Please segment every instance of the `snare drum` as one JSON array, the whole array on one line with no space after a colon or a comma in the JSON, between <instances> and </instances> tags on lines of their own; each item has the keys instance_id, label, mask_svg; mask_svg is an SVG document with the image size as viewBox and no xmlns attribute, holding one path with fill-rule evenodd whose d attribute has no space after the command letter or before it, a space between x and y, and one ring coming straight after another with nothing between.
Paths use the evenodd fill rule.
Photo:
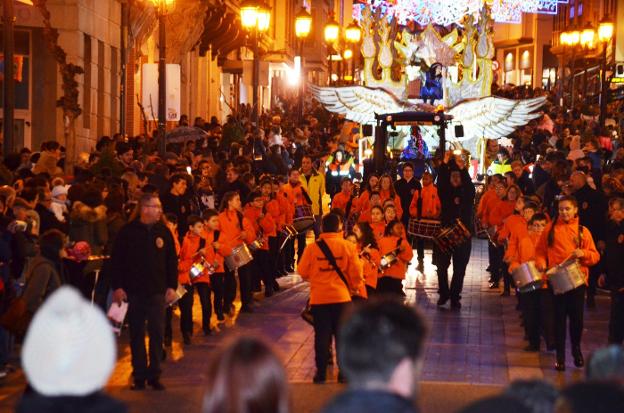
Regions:
<instances>
[{"instance_id":1,"label":"snare drum","mask_svg":"<svg viewBox=\"0 0 624 413\"><path fill-rule=\"evenodd\" d=\"M314 225L315 220L311 205L300 205L295 207L295 211L293 223L293 227L299 232L305 231Z\"/></svg>"},{"instance_id":2,"label":"snare drum","mask_svg":"<svg viewBox=\"0 0 624 413\"><path fill-rule=\"evenodd\" d=\"M575 259L575 261L564 263L552 268L547 271L548 280L551 285L555 295L561 295L585 284L585 277L580 265Z\"/></svg>"},{"instance_id":3,"label":"snare drum","mask_svg":"<svg viewBox=\"0 0 624 413\"><path fill-rule=\"evenodd\" d=\"M418 238L428 239L432 239L436 237L440 233L441 229L441 225L440 221L436 220L428 219L419 219L413 218L409 220L408 230L408 234L412 235Z\"/></svg>"},{"instance_id":4,"label":"snare drum","mask_svg":"<svg viewBox=\"0 0 624 413\"><path fill-rule=\"evenodd\" d=\"M389 253L381 257L380 263L380 267L382 271L387 269L391 267L397 260L398 258L396 254L394 253Z\"/></svg>"},{"instance_id":5,"label":"snare drum","mask_svg":"<svg viewBox=\"0 0 624 413\"><path fill-rule=\"evenodd\" d=\"M245 243L240 246L233 248L232 252L229 256L225 257L225 262L228 268L232 271L234 271L243 266L247 264L253 260L253 255Z\"/></svg>"},{"instance_id":6,"label":"snare drum","mask_svg":"<svg viewBox=\"0 0 624 413\"><path fill-rule=\"evenodd\" d=\"M449 253L453 251L456 247L465 242L470 240L471 234L464 224L458 218L453 226L442 229L438 235L433 239L442 252Z\"/></svg>"},{"instance_id":7,"label":"snare drum","mask_svg":"<svg viewBox=\"0 0 624 413\"><path fill-rule=\"evenodd\" d=\"M262 238L258 238L248 245L248 247L251 251L255 251L261 249L264 245Z\"/></svg>"},{"instance_id":8,"label":"snare drum","mask_svg":"<svg viewBox=\"0 0 624 413\"><path fill-rule=\"evenodd\" d=\"M529 261L522 264L513 271L511 275L514 281L516 288L522 293L534 291L540 289L543 281L543 274L537 270L533 261Z\"/></svg>"}]
</instances>

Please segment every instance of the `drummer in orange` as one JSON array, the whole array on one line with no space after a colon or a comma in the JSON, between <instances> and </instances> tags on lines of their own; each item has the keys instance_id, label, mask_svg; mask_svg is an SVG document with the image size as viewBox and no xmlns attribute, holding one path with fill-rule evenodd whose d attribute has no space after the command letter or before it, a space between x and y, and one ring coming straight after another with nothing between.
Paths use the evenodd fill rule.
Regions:
<instances>
[{"instance_id":1,"label":"drummer in orange","mask_svg":"<svg viewBox=\"0 0 624 413\"><path fill-rule=\"evenodd\" d=\"M314 383L324 383L326 379L326 372L329 356L329 351L333 336L338 349L338 331L340 318L351 301L351 297L359 292L363 281L362 265L354 245L342 237L341 217L332 212L322 217L322 232L318 241L306 248L297 270L303 278L310 281L310 301L311 309L314 319L314 333L315 360L317 369L314 379ZM330 262L332 258L343 275L344 281ZM322 244L327 246L330 255L326 255L323 249ZM343 376L339 374L339 381Z\"/></svg>"},{"instance_id":2,"label":"drummer in orange","mask_svg":"<svg viewBox=\"0 0 624 413\"><path fill-rule=\"evenodd\" d=\"M498 242L500 239L499 233L502 229L505 221L514 213L517 199L522 195L518 186L512 185L506 188L501 183L497 187L497 195L499 190L504 190L504 197L494 204L489 216L489 222L496 230L492 238L497 242L497 256L500 273L504 281L504 288L502 296L510 296L511 280L507 265L504 260L505 248L503 243Z\"/></svg>"},{"instance_id":3,"label":"drummer in orange","mask_svg":"<svg viewBox=\"0 0 624 413\"><path fill-rule=\"evenodd\" d=\"M332 209L339 209L345 212L345 220L350 214L350 213L357 210L357 199L355 195L352 190L353 186L351 179L346 177L341 180L341 191L335 194L332 201L331 205ZM349 201L351 201L350 208L346 208L349 206Z\"/></svg>"},{"instance_id":4,"label":"drummer in orange","mask_svg":"<svg viewBox=\"0 0 624 413\"><path fill-rule=\"evenodd\" d=\"M381 255L379 249L378 244L371 226L367 223L359 223L354 226L353 231L357 241L358 253L361 257L363 266L363 271L365 282L365 289L369 298L376 293L379 275Z\"/></svg>"},{"instance_id":5,"label":"drummer in orange","mask_svg":"<svg viewBox=\"0 0 624 413\"><path fill-rule=\"evenodd\" d=\"M260 285L260 280L263 281L265 288L264 293L266 297L271 297L274 292L275 279L273 275L273 271L269 249L269 237L276 237L276 225L272 215L266 212L265 201L262 192L254 191L248 197L248 202L244 208L243 216L250 221L258 238L262 245L257 250L253 252L254 259L251 264L253 269L253 284L257 289Z\"/></svg>"},{"instance_id":6,"label":"drummer in orange","mask_svg":"<svg viewBox=\"0 0 624 413\"><path fill-rule=\"evenodd\" d=\"M528 198L524 196L517 199L514 213L504 221L503 227L498 234L498 239L501 244L506 244L504 259L505 263L510 263L512 258L511 254L516 252L518 247L518 243L520 239L528 235L528 223L535 213L539 211L540 207ZM546 217L547 223L548 218Z\"/></svg>"},{"instance_id":7,"label":"drummer in orange","mask_svg":"<svg viewBox=\"0 0 624 413\"><path fill-rule=\"evenodd\" d=\"M221 211L219 215L220 233L220 242L224 244L229 250L227 255L229 255L231 250L244 244L252 242L257 238L252 223L242 215L241 201L238 192L231 191L224 194L221 204ZM240 292L241 300L242 304L241 311L246 312L252 312L252 288L251 284L252 270L251 263L238 268ZM233 313L233 302L236 296L236 284L234 272L226 268L226 274L224 282L224 312Z\"/></svg>"},{"instance_id":8,"label":"drummer in orange","mask_svg":"<svg viewBox=\"0 0 624 413\"><path fill-rule=\"evenodd\" d=\"M386 228L386 223L384 219L384 214L382 208L377 205L371 208L370 215L370 225L373 231L376 240L379 241L384 235Z\"/></svg>"},{"instance_id":9,"label":"drummer in orange","mask_svg":"<svg viewBox=\"0 0 624 413\"><path fill-rule=\"evenodd\" d=\"M559 371L565 371L565 352L566 326L568 318L573 359L576 367L584 367L584 359L580 347L583 327L584 299L589 269L587 268L598 263L600 256L596 248L591 234L587 228L580 225L578 214L578 207L576 199L571 196L562 196L558 202L558 218L547 226L539 240L536 252L536 266L538 270L544 271L562 263L570 258L576 259L580 266L585 277L585 284L563 294L554 296L555 316L555 329L556 361L555 368Z\"/></svg>"},{"instance_id":10,"label":"drummer in orange","mask_svg":"<svg viewBox=\"0 0 624 413\"><path fill-rule=\"evenodd\" d=\"M422 189L415 191L410 206L409 213L412 218L425 219L430 219L434 220L439 218L441 211L441 204L437 188L433 183L433 176L428 172L424 172L422 179ZM424 238L417 238L416 245L419 267L424 265Z\"/></svg>"},{"instance_id":11,"label":"drummer in orange","mask_svg":"<svg viewBox=\"0 0 624 413\"><path fill-rule=\"evenodd\" d=\"M507 189L502 182L495 185L495 191L497 198L489 202L490 206L486 213L482 222L486 226L491 237L495 239L496 230L502 226L503 220L513 213L515 205L515 199L510 202L507 198ZM490 254L490 268L492 276L492 280L490 283L490 289L497 289L501 278L503 278L506 271L503 260L504 248L499 245L493 245L491 241L488 244L488 250ZM505 289L503 295L508 295L508 289ZM505 287L509 286L506 282Z\"/></svg>"},{"instance_id":12,"label":"drummer in orange","mask_svg":"<svg viewBox=\"0 0 624 413\"><path fill-rule=\"evenodd\" d=\"M503 179L502 175L496 174L489 177L485 192L481 195L477 208L476 215L483 227L486 228L489 226L487 219L490 211L492 207L492 203L498 199L495 188ZM488 243L488 250L489 266L487 270L491 273L490 280L490 287L497 288L498 286L498 281L494 282L495 278L498 278L498 274L495 274L493 262L496 260L496 251L494 246L490 243Z\"/></svg>"},{"instance_id":13,"label":"drummer in orange","mask_svg":"<svg viewBox=\"0 0 624 413\"><path fill-rule=\"evenodd\" d=\"M396 255L397 259L394 263L387 268L382 270L382 276L378 279L377 292L381 294L386 293L404 296L402 282L405 278L407 271L407 267L413 256L413 251L411 246L406 239L405 232L402 222L398 221L393 221L387 225L384 235L378 242L380 253L382 257L392 254Z\"/></svg>"},{"instance_id":14,"label":"drummer in orange","mask_svg":"<svg viewBox=\"0 0 624 413\"><path fill-rule=\"evenodd\" d=\"M539 290L521 293L523 317L525 322L525 328L529 343L524 350L530 352L536 352L540 350L540 334L542 330L546 341L546 347L550 350L554 349L554 323L552 294L548 290L548 283L544 281ZM525 234L519 235L514 250L510 251L508 255L510 261L509 268L510 274L521 265L530 261L535 261L537 244L548 222L547 218L543 213L533 214L528 223L528 230L525 230Z\"/></svg>"},{"instance_id":15,"label":"drummer in orange","mask_svg":"<svg viewBox=\"0 0 624 413\"><path fill-rule=\"evenodd\" d=\"M379 178L375 173L369 175L367 183L365 187L357 199L356 208L353 212L355 212L361 215L370 210L371 205L370 200L372 193L378 193L379 189ZM360 219L362 221L366 221L361 219Z\"/></svg>"},{"instance_id":16,"label":"drummer in orange","mask_svg":"<svg viewBox=\"0 0 624 413\"><path fill-rule=\"evenodd\" d=\"M397 215L399 220L401 219L403 212L401 205L400 197L396 193L391 176L385 174L380 177L379 184L379 192L382 204L387 200L392 200L395 206Z\"/></svg>"},{"instance_id":17,"label":"drummer in orange","mask_svg":"<svg viewBox=\"0 0 624 413\"><path fill-rule=\"evenodd\" d=\"M366 206L359 205L361 212L359 217L358 222L367 222L371 223L371 214L373 206L379 206L382 210L382 216L383 214L383 208L381 204L381 198L378 192L373 191L370 195Z\"/></svg>"},{"instance_id":18,"label":"drummer in orange","mask_svg":"<svg viewBox=\"0 0 624 413\"><path fill-rule=\"evenodd\" d=\"M287 199L277 179L273 179L271 182L271 199L268 203L268 210L276 221L278 234L287 224L292 225L293 217L290 213L290 207ZM287 275L286 263L284 255L286 250L286 248L282 254L279 250L279 238L273 241L275 245L274 250L278 257L274 261L276 265L276 275L279 276ZM276 212L279 216L276 218Z\"/></svg>"},{"instance_id":19,"label":"drummer in orange","mask_svg":"<svg viewBox=\"0 0 624 413\"><path fill-rule=\"evenodd\" d=\"M290 216L294 218L295 210L297 206L312 205L312 202L308 194L302 186L300 179L300 172L293 168L289 173L289 181L282 186L282 190L288 202ZM300 261L301 258L306 245L306 235L307 231L302 231L297 237L297 261ZM291 240L292 249L290 249L288 258L290 259L292 253L292 261L294 265L294 240ZM288 223L292 224L293 220Z\"/></svg>"},{"instance_id":20,"label":"drummer in orange","mask_svg":"<svg viewBox=\"0 0 624 413\"><path fill-rule=\"evenodd\" d=\"M209 209L203 212L202 217L204 224L204 231L201 236L206 240L206 246L204 249L204 255L206 262L211 263L214 267L214 272L210 277L210 286L214 296L214 310L220 323L224 321L224 289L225 269L224 257L231 253L231 249L220 241L221 230L220 232L219 213L213 209ZM198 290L203 311L205 301L210 302L210 289L204 292L205 288L201 287ZM206 304L206 309L210 309L209 304Z\"/></svg>"}]
</instances>

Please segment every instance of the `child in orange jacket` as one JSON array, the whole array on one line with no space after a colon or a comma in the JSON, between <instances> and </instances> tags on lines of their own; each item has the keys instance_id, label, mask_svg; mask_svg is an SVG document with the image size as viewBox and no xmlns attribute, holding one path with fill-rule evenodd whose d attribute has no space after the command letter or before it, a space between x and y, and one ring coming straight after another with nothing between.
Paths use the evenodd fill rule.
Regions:
<instances>
[{"instance_id":1,"label":"child in orange jacket","mask_svg":"<svg viewBox=\"0 0 624 413\"><path fill-rule=\"evenodd\" d=\"M545 270L556 266L567 260L576 260L580 266L586 283L563 294L554 296L555 322L556 370L561 371L565 370L565 357L566 325L569 318L570 339L575 367L584 367L584 360L580 346L581 342L583 325L584 299L589 267L598 263L600 256L595 246L592 236L588 229L580 225L578 214L578 205L576 199L571 196L565 196L558 200L558 218L549 224L542 234L538 243L536 251L536 265L539 270Z\"/></svg>"},{"instance_id":2,"label":"child in orange jacket","mask_svg":"<svg viewBox=\"0 0 624 413\"><path fill-rule=\"evenodd\" d=\"M225 267L224 258L231 250L220 241L220 228L218 212L212 209L208 209L201 215L204 222L204 230L202 235L206 242L206 246L203 250L205 261L212 266L213 274L209 275L210 283L198 283L196 287L202 303L202 309L210 310L210 293L214 293L214 310L220 323L224 321L224 289ZM210 313L206 313L202 318L210 319Z\"/></svg>"},{"instance_id":3,"label":"child in orange jacket","mask_svg":"<svg viewBox=\"0 0 624 413\"><path fill-rule=\"evenodd\" d=\"M382 208L379 206L372 206L370 213L370 225L373 231L373 233L377 241L378 241L384 236L386 225Z\"/></svg>"},{"instance_id":4,"label":"child in orange jacket","mask_svg":"<svg viewBox=\"0 0 624 413\"><path fill-rule=\"evenodd\" d=\"M382 275L378 281L377 290L380 294L385 293L394 294L404 296L402 282L405 278L407 271L407 267L413 256L411 245L407 242L403 225L400 221L393 221L387 225L384 235L378 242L380 253L382 257L381 264L384 265L384 257L387 261L391 254L396 256L396 260L390 264L386 268L382 268Z\"/></svg>"},{"instance_id":5,"label":"child in orange jacket","mask_svg":"<svg viewBox=\"0 0 624 413\"><path fill-rule=\"evenodd\" d=\"M439 197L437 188L433 183L433 176L428 172L424 172L422 179L422 190L415 191L409 209L410 217L421 219L438 220L441 212L441 202ZM420 237L416 237L416 247L419 265L421 272L424 265L424 254L425 240Z\"/></svg>"},{"instance_id":6,"label":"child in orange jacket","mask_svg":"<svg viewBox=\"0 0 624 413\"><path fill-rule=\"evenodd\" d=\"M359 223L354 226L353 231L357 241L358 248L358 252L361 257L365 282L365 289L369 298L375 294L380 274L380 266L381 256L378 244L371 226L367 223Z\"/></svg>"}]
</instances>

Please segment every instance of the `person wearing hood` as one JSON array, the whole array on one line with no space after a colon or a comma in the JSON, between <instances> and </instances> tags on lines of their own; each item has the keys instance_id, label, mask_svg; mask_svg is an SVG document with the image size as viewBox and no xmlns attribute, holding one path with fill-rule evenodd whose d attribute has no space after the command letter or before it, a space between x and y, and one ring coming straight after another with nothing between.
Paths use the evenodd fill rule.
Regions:
<instances>
[{"instance_id":1,"label":"person wearing hood","mask_svg":"<svg viewBox=\"0 0 624 413\"><path fill-rule=\"evenodd\" d=\"M24 372L29 384L29 388L18 402L15 411L19 413L69 413L78 412L123 413L128 411L124 404L106 395L102 391L113 371L116 359L116 344L110 324L105 315L81 297L77 291L67 285L56 290L45 302L34 316L23 345L21 356Z\"/></svg>"},{"instance_id":2,"label":"person wearing hood","mask_svg":"<svg viewBox=\"0 0 624 413\"><path fill-rule=\"evenodd\" d=\"M36 175L40 173L47 173L51 176L56 176L63 175L63 170L57 166L58 162L61 158L61 153L60 144L56 141L50 141L42 143L40 156L32 171Z\"/></svg>"},{"instance_id":3,"label":"person wearing hood","mask_svg":"<svg viewBox=\"0 0 624 413\"><path fill-rule=\"evenodd\" d=\"M584 284L565 293L554 296L555 312L555 335L556 357L555 369L559 371L565 371L566 324L569 318L569 324L571 348L575 366L580 368L584 366L584 358L580 348L583 326L584 302L587 281L590 267L598 263L600 256L594 244L592 235L588 229L580 224L578 213L578 204L575 198L571 196L563 196L558 199L558 217L546 227L537 244L535 264L538 270L543 271L556 266L570 259L575 259L580 266L585 280Z\"/></svg>"}]
</instances>

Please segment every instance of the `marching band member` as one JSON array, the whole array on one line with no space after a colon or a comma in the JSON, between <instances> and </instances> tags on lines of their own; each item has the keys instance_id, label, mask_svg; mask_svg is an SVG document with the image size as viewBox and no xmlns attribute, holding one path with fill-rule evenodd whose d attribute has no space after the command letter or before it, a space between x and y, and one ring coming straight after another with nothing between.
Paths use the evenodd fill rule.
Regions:
<instances>
[{"instance_id":1,"label":"marching band member","mask_svg":"<svg viewBox=\"0 0 624 413\"><path fill-rule=\"evenodd\" d=\"M353 186L351 179L346 177L341 180L341 191L335 194L332 200L331 205L332 209L339 209L345 212L345 220L350 214L351 210L357 210L357 203L355 199L356 197L352 190Z\"/></svg>"},{"instance_id":2,"label":"marching band member","mask_svg":"<svg viewBox=\"0 0 624 413\"><path fill-rule=\"evenodd\" d=\"M502 228L505 220L512 215L515 209L515 205L518 198L521 195L518 187L514 185L507 188L502 184L496 185L496 193L499 198L493 205L488 216L488 223L490 227L492 236L491 242L495 242L496 255L495 268L497 276L494 280L496 286L499 279L503 277L504 283L504 288L502 296L510 296L511 281L507 266L503 259L505 250L504 245L498 242L498 233Z\"/></svg>"},{"instance_id":3,"label":"marching band member","mask_svg":"<svg viewBox=\"0 0 624 413\"><path fill-rule=\"evenodd\" d=\"M275 281L269 252L269 237L276 237L276 224L271 214L266 213L265 200L261 192L255 191L250 194L248 198L248 202L244 209L244 215L251 223L258 238L256 240L262 244L253 252L254 258L252 263L254 283L258 288L261 280L263 281L265 288L265 297L272 297L274 290L274 285Z\"/></svg>"},{"instance_id":4,"label":"marching band member","mask_svg":"<svg viewBox=\"0 0 624 413\"><path fill-rule=\"evenodd\" d=\"M357 241L358 248L358 252L362 258L363 270L366 291L369 298L375 294L378 282L381 256L376 238L371 227L368 223L359 223L354 226L353 231Z\"/></svg>"},{"instance_id":5,"label":"marching band member","mask_svg":"<svg viewBox=\"0 0 624 413\"><path fill-rule=\"evenodd\" d=\"M383 208L381 202L381 198L378 192L371 192L366 207L360 205L361 211L358 221L361 222L371 222L371 216L372 208L376 206L380 207L382 211L382 217L383 215Z\"/></svg>"},{"instance_id":6,"label":"marching band member","mask_svg":"<svg viewBox=\"0 0 624 413\"><path fill-rule=\"evenodd\" d=\"M522 307L526 330L529 343L524 351L537 352L540 348L540 332L542 329L546 341L547 349L554 348L554 325L552 296L548 290L548 285L545 280L538 290L523 293ZM548 218L542 212L532 216L528 222L528 230L523 234L519 234L517 243L508 251L509 263L509 271L512 272L525 262L535 261L537 244L548 222Z\"/></svg>"},{"instance_id":7,"label":"marching band member","mask_svg":"<svg viewBox=\"0 0 624 413\"><path fill-rule=\"evenodd\" d=\"M459 219L468 231L472 231L474 198L475 194L475 188L466 168L461 166L464 162L460 159L450 159L451 153L447 152L445 160L440 166L438 174L438 187L441 204L441 214L440 218L442 227L451 227L457 224L455 220ZM451 309L461 309L461 292L463 288L463 282L471 251L471 239L469 238L455 247L452 252L441 251L437 256L437 262L439 290L439 298L437 305L443 305L451 298ZM452 258L453 264L453 276L449 290L448 271Z\"/></svg>"},{"instance_id":8,"label":"marching band member","mask_svg":"<svg viewBox=\"0 0 624 413\"><path fill-rule=\"evenodd\" d=\"M275 234L268 237L269 254L270 258L272 277L275 281L281 274L281 270L283 270L283 266L278 266L279 258L279 240L278 233L282 230L285 221L282 213L280 210L280 205L275 193L272 190L272 182L270 178L266 177L261 179L259 187L265 202L266 213L272 217L275 224ZM274 289L277 285L277 290L279 290L276 280L273 284Z\"/></svg>"},{"instance_id":9,"label":"marching band member","mask_svg":"<svg viewBox=\"0 0 624 413\"><path fill-rule=\"evenodd\" d=\"M501 183L503 179L502 175L493 175L490 176L486 185L486 189L480 198L476 213L477 217L484 228L488 227L487 219L493 203L498 199L495 188L497 184ZM496 256L496 252L494 246L490 243L488 243L488 252L489 266L487 270L491 273L490 280L490 288L497 288L498 282L494 283L495 276L493 269L494 267L493 262Z\"/></svg>"},{"instance_id":10,"label":"marching band member","mask_svg":"<svg viewBox=\"0 0 624 413\"><path fill-rule=\"evenodd\" d=\"M290 214L289 215L293 218L288 222L292 224L295 217L296 206L312 205L312 201L302 185L299 170L293 169L289 172L289 181L282 186L282 190L288 202ZM297 237L297 261L300 261L301 258L306 245L306 235L307 231L301 231ZM288 255L294 265L294 239L291 242L292 247Z\"/></svg>"},{"instance_id":11,"label":"marching band member","mask_svg":"<svg viewBox=\"0 0 624 413\"><path fill-rule=\"evenodd\" d=\"M427 170L422 177L422 189L415 191L412 198L409 208L409 213L412 218L423 219L430 219L435 220L439 219L441 209L441 205L437 187L433 183L433 177ZM424 238L417 238L416 244L419 266L423 268L424 262Z\"/></svg>"},{"instance_id":12,"label":"marching band member","mask_svg":"<svg viewBox=\"0 0 624 413\"><path fill-rule=\"evenodd\" d=\"M382 208L377 205L371 208L370 213L370 225L373 231L374 236L377 240L381 239L384 235L386 227L386 224L384 220L384 216Z\"/></svg>"},{"instance_id":13,"label":"marching band member","mask_svg":"<svg viewBox=\"0 0 624 413\"><path fill-rule=\"evenodd\" d=\"M388 175L382 175L379 180L379 192L382 204L387 200L392 200L395 206L397 215L399 219L401 219L403 212L401 205L401 201L399 197L394 188L392 177Z\"/></svg>"},{"instance_id":14,"label":"marching band member","mask_svg":"<svg viewBox=\"0 0 624 413\"><path fill-rule=\"evenodd\" d=\"M357 202L357 207L355 211L361 215L366 211L370 210L371 205L370 202L371 195L374 193L378 193L379 189L379 179L378 175L374 174L370 174L367 182L363 191L359 195Z\"/></svg>"},{"instance_id":15,"label":"marching band member","mask_svg":"<svg viewBox=\"0 0 624 413\"><path fill-rule=\"evenodd\" d=\"M343 312L351 301L351 296L357 294L363 281L362 266L355 247L342 237L341 219L337 214L329 213L322 218L322 232L318 241L306 248L299 264L298 270L302 277L310 281L310 301L311 309L314 319L314 339L316 370L313 381L317 383L324 383L326 379L326 374L332 337L337 341L339 322ZM342 381L342 375L339 374L339 380Z\"/></svg>"},{"instance_id":16,"label":"marching band member","mask_svg":"<svg viewBox=\"0 0 624 413\"><path fill-rule=\"evenodd\" d=\"M224 286L226 267L225 269L224 257L231 251L225 244L220 241L221 230L220 230L219 213L213 209L207 209L202 215L204 222L204 228L203 237L206 241L206 246L204 249L204 256L207 263L212 263L214 272L209 279L209 283L198 284L198 292L202 305L203 319L210 319L209 313L204 313L204 308L210 311L210 297L211 289L214 296L214 310L217 316L217 321L224 322Z\"/></svg>"},{"instance_id":17,"label":"marching band member","mask_svg":"<svg viewBox=\"0 0 624 413\"><path fill-rule=\"evenodd\" d=\"M220 242L226 245L229 250L227 256L231 254L231 250L245 243L251 243L257 238L251 222L243 216L240 197L238 193L232 191L224 194L221 204L221 211L219 215L220 231ZM241 312L253 312L252 306L251 263L238 268L240 294L242 305ZM233 314L233 302L236 296L236 279L233 271L226 269L224 283L224 310L226 313Z\"/></svg>"},{"instance_id":18,"label":"marching band member","mask_svg":"<svg viewBox=\"0 0 624 413\"><path fill-rule=\"evenodd\" d=\"M284 192L281 191L281 187L277 179L273 179L272 182L271 197L273 198L269 203L268 209L275 218L276 211L280 216L276 219L277 225L277 232L281 231L285 225L292 225L292 216L290 216L290 206ZM287 275L290 269L286 267L288 263L285 258L285 254L288 248L284 248L284 253L280 253L279 249L278 240L276 240L276 253L278 258L275 262L277 267L276 270L278 275Z\"/></svg>"},{"instance_id":19,"label":"marching band member","mask_svg":"<svg viewBox=\"0 0 624 413\"><path fill-rule=\"evenodd\" d=\"M554 296L555 316L555 331L556 361L555 368L559 371L565 371L565 354L566 326L568 318L570 323L570 337L574 362L575 366L580 367L584 366L584 358L580 349L583 325L584 301L588 272L588 267L596 264L600 257L589 230L579 224L577 200L573 197L563 195L558 202L558 209L559 215L556 221L550 223L541 236L536 249L536 266L538 270L545 270L560 264L571 258L577 259L585 277L585 284L563 294Z\"/></svg>"},{"instance_id":20,"label":"marching band member","mask_svg":"<svg viewBox=\"0 0 624 413\"><path fill-rule=\"evenodd\" d=\"M386 227L384 236L378 241L380 253L382 257L392 255L396 256L397 259L388 267L382 270L382 274L378 281L377 290L380 294L384 293L395 294L404 296L402 282L405 278L407 271L407 267L413 256L413 252L411 246L405 237L405 233L403 225L400 221L396 220L389 223Z\"/></svg>"},{"instance_id":21,"label":"marching band member","mask_svg":"<svg viewBox=\"0 0 624 413\"><path fill-rule=\"evenodd\" d=\"M384 215L384 219L386 223L386 224L399 218L397 216L396 208L394 205L390 203L383 207Z\"/></svg>"}]
</instances>

